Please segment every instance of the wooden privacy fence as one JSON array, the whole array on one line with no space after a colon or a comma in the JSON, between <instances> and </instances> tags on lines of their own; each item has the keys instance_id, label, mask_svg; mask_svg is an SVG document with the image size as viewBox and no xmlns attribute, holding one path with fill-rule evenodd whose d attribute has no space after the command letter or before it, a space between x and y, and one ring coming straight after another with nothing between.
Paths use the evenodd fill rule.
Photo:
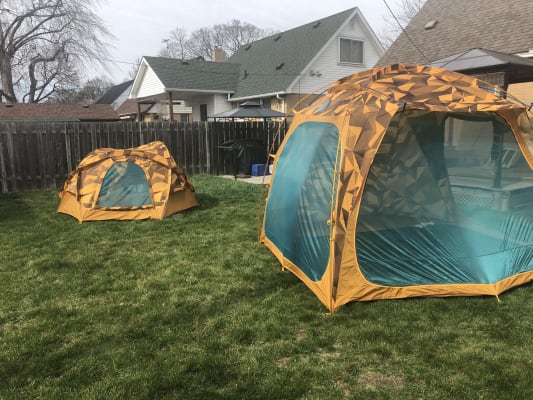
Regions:
<instances>
[{"instance_id":1,"label":"wooden privacy fence","mask_svg":"<svg viewBox=\"0 0 533 400\"><path fill-rule=\"evenodd\" d=\"M128 121L113 122L0 122L0 192L4 193L56 187L61 187L68 175L85 155L97 148L107 147L116 148L127 148L134 147L157 140L165 143L179 166L183 168L187 174L206 174L219 175L225 173L224 150L218 147L235 139L260 140L268 149L272 144L276 151L285 134L286 126L284 122L194 122L190 123L172 122L140 123Z\"/></svg>"}]
</instances>

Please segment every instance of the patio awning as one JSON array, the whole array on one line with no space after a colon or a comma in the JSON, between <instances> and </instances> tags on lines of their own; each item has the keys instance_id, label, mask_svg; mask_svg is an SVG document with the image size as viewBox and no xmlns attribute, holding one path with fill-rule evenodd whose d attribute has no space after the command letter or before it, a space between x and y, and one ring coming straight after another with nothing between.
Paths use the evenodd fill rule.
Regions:
<instances>
[{"instance_id":1,"label":"patio awning","mask_svg":"<svg viewBox=\"0 0 533 400\"><path fill-rule=\"evenodd\" d=\"M533 61L523 57L513 55L480 48L475 48L451 55L442 59L430 62L429 66L444 68L453 71L457 71L469 75L484 75L492 73L504 73L504 82L500 85L505 88L508 84L528 82L533 81Z\"/></svg>"}]
</instances>

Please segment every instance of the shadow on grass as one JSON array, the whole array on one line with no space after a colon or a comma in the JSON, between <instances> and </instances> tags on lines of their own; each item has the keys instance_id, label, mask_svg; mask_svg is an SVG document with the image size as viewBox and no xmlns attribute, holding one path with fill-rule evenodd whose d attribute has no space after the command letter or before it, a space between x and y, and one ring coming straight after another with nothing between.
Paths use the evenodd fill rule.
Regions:
<instances>
[{"instance_id":1,"label":"shadow on grass","mask_svg":"<svg viewBox=\"0 0 533 400\"><path fill-rule=\"evenodd\" d=\"M198 201L200 205L200 207L196 207L191 209L192 210L199 209L197 208L204 209L209 209L216 208L220 203L219 199L217 197L210 195L198 193L195 193Z\"/></svg>"},{"instance_id":2,"label":"shadow on grass","mask_svg":"<svg viewBox=\"0 0 533 400\"><path fill-rule=\"evenodd\" d=\"M0 194L0 223L9 221L32 220L35 214L33 211L33 207L27 203L28 194L24 195L19 193Z\"/></svg>"}]
</instances>

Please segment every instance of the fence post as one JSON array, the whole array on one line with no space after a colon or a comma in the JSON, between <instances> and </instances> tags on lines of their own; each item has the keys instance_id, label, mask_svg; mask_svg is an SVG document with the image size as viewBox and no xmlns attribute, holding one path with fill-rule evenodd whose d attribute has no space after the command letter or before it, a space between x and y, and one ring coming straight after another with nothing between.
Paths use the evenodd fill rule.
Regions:
<instances>
[{"instance_id":1,"label":"fence post","mask_svg":"<svg viewBox=\"0 0 533 400\"><path fill-rule=\"evenodd\" d=\"M143 130L142 128L143 122L141 121L138 122L139 132L139 141L140 145L143 145L144 143L144 139Z\"/></svg>"},{"instance_id":2,"label":"fence post","mask_svg":"<svg viewBox=\"0 0 533 400\"><path fill-rule=\"evenodd\" d=\"M96 133L95 124L87 124L89 125L90 139L90 143L91 151L94 149L99 147Z\"/></svg>"},{"instance_id":3,"label":"fence post","mask_svg":"<svg viewBox=\"0 0 533 400\"><path fill-rule=\"evenodd\" d=\"M68 130L68 126L65 122L64 127L64 138L65 150L66 158L67 168L69 172L73 170L74 168L72 164L71 149L70 137L69 134Z\"/></svg>"},{"instance_id":4,"label":"fence post","mask_svg":"<svg viewBox=\"0 0 533 400\"><path fill-rule=\"evenodd\" d=\"M210 136L210 130L209 128L211 123L210 122L206 122L205 136L206 162L206 173L209 174L211 173L211 157Z\"/></svg>"},{"instance_id":5,"label":"fence post","mask_svg":"<svg viewBox=\"0 0 533 400\"><path fill-rule=\"evenodd\" d=\"M2 193L8 193L7 176L7 172L5 164L4 153L4 149L2 136L2 132L0 129L0 173L2 185L1 184Z\"/></svg>"},{"instance_id":6,"label":"fence post","mask_svg":"<svg viewBox=\"0 0 533 400\"><path fill-rule=\"evenodd\" d=\"M13 133L11 129L9 129L7 133L7 147L8 159L11 169L11 171L12 191L16 193L17 189L16 173L14 157L15 157L13 138ZM12 124L14 129L15 124Z\"/></svg>"},{"instance_id":7,"label":"fence post","mask_svg":"<svg viewBox=\"0 0 533 400\"><path fill-rule=\"evenodd\" d=\"M37 134L37 153L39 158L38 162L40 173L39 172L40 180L40 187L44 190L47 186L47 171L46 158L47 154L45 150L45 146L43 138L43 132L41 127ZM45 126L45 133L46 131L46 124Z\"/></svg>"}]
</instances>

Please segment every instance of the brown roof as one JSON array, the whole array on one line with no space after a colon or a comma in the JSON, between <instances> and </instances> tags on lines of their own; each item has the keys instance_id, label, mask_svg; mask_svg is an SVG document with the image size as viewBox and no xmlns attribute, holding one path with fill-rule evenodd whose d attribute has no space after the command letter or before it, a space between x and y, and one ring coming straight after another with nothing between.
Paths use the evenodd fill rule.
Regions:
<instances>
[{"instance_id":1,"label":"brown roof","mask_svg":"<svg viewBox=\"0 0 533 400\"><path fill-rule=\"evenodd\" d=\"M474 48L482 48L510 54L526 53L533 48L533 0L527 0L428 0L422 8L405 29L408 37L402 32L396 40L380 59L376 65L385 65L398 63L411 64L427 64L431 61L441 59L458 52ZM423 29L429 21L437 21L437 25L432 29ZM417 47L421 50L425 57L418 52Z\"/></svg>"},{"instance_id":2,"label":"brown roof","mask_svg":"<svg viewBox=\"0 0 533 400\"><path fill-rule=\"evenodd\" d=\"M0 120L42 120L97 121L114 121L119 119L118 115L109 104L93 104L89 105L75 104L29 103L0 103Z\"/></svg>"}]
</instances>

